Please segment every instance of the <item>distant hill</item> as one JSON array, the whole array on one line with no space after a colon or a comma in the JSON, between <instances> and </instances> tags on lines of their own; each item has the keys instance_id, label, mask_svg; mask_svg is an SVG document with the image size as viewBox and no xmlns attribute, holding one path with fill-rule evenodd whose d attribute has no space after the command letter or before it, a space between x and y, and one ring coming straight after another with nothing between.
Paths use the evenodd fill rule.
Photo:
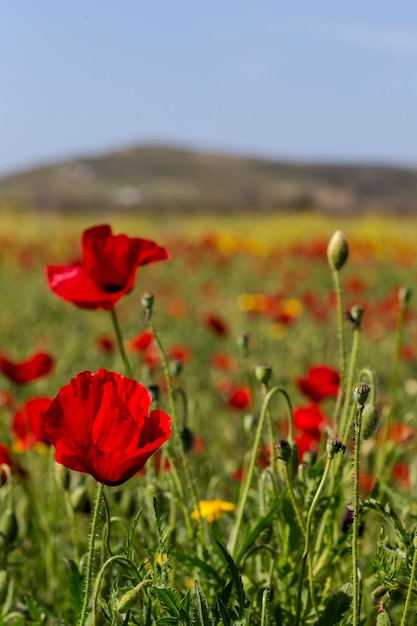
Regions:
<instances>
[{"instance_id":1,"label":"distant hill","mask_svg":"<svg viewBox=\"0 0 417 626\"><path fill-rule=\"evenodd\" d=\"M159 146L137 146L99 156L81 158L37 168L0 179L0 206L6 204L18 207L34 207L40 210L73 211L91 208L161 211L168 210L198 211L309 210L317 209L331 213L361 213L368 211L407 213L417 212L417 170L396 167L364 165L298 164L257 158L248 158Z\"/></svg>"}]
</instances>

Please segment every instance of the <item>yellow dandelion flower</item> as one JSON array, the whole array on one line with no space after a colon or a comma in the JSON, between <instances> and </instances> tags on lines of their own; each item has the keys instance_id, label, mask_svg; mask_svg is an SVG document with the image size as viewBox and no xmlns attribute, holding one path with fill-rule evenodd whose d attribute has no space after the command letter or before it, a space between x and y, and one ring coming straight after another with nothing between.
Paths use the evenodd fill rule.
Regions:
<instances>
[{"instance_id":1,"label":"yellow dandelion flower","mask_svg":"<svg viewBox=\"0 0 417 626\"><path fill-rule=\"evenodd\" d=\"M224 512L230 512L235 510L235 504L231 502L225 501L218 499L211 500L200 500L198 504L198 510L196 507L191 514L192 518L197 520L201 517L211 523L219 519Z\"/></svg>"}]
</instances>

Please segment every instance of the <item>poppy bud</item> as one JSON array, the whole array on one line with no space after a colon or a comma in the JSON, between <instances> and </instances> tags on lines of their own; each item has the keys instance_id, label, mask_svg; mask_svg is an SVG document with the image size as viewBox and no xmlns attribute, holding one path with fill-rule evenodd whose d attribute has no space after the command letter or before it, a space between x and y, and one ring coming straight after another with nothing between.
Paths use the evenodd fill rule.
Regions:
<instances>
[{"instance_id":1,"label":"poppy bud","mask_svg":"<svg viewBox=\"0 0 417 626\"><path fill-rule=\"evenodd\" d=\"M363 306L359 305L353 305L350 311L350 318L351 320L354 324L356 328L360 328L360 327L364 312L364 310Z\"/></svg>"},{"instance_id":2,"label":"poppy bud","mask_svg":"<svg viewBox=\"0 0 417 626\"><path fill-rule=\"evenodd\" d=\"M56 478L58 483L64 491L68 491L70 483L70 471L66 467L61 464L56 463L55 468Z\"/></svg>"},{"instance_id":3,"label":"poppy bud","mask_svg":"<svg viewBox=\"0 0 417 626\"><path fill-rule=\"evenodd\" d=\"M345 235L341 230L337 230L332 236L328 245L327 252L328 262L331 269L337 271L341 269L344 265L348 257L349 253L349 248L347 240Z\"/></svg>"},{"instance_id":4,"label":"poppy bud","mask_svg":"<svg viewBox=\"0 0 417 626\"><path fill-rule=\"evenodd\" d=\"M140 591L140 589L132 588L123 595L120 600L117 607L118 612L123 613L127 613L137 602Z\"/></svg>"},{"instance_id":5,"label":"poppy bud","mask_svg":"<svg viewBox=\"0 0 417 626\"><path fill-rule=\"evenodd\" d=\"M70 502L72 507L75 512L86 512L86 509L89 508L89 498L87 489L85 485L80 485L74 489L71 493L70 498Z\"/></svg>"},{"instance_id":6,"label":"poppy bud","mask_svg":"<svg viewBox=\"0 0 417 626\"><path fill-rule=\"evenodd\" d=\"M393 623L388 613L383 606L380 611L378 608L378 612L376 622L376 626L392 626Z\"/></svg>"},{"instance_id":7,"label":"poppy bud","mask_svg":"<svg viewBox=\"0 0 417 626\"><path fill-rule=\"evenodd\" d=\"M192 449L194 441L194 434L189 428L185 427L181 430L180 435L181 439L184 450L188 452Z\"/></svg>"},{"instance_id":8,"label":"poppy bud","mask_svg":"<svg viewBox=\"0 0 417 626\"><path fill-rule=\"evenodd\" d=\"M285 463L287 463L290 461L292 454L292 449L288 441L286 440L281 440L277 443L276 447L277 453L277 457Z\"/></svg>"},{"instance_id":9,"label":"poppy bud","mask_svg":"<svg viewBox=\"0 0 417 626\"><path fill-rule=\"evenodd\" d=\"M147 387L150 394L151 394L152 402L157 403L159 402L160 394L160 389L158 385L154 384Z\"/></svg>"},{"instance_id":10,"label":"poppy bud","mask_svg":"<svg viewBox=\"0 0 417 626\"><path fill-rule=\"evenodd\" d=\"M380 422L380 410L375 406L371 404L365 407L362 416L362 423L361 438L364 440L369 439L374 434L378 427Z\"/></svg>"},{"instance_id":11,"label":"poppy bud","mask_svg":"<svg viewBox=\"0 0 417 626\"><path fill-rule=\"evenodd\" d=\"M242 356L247 357L248 353L249 343L249 337L248 333L244 332L242 332L237 338L237 345L242 354Z\"/></svg>"},{"instance_id":12,"label":"poppy bud","mask_svg":"<svg viewBox=\"0 0 417 626\"><path fill-rule=\"evenodd\" d=\"M412 294L412 292L410 288L406 286L402 286L399 290L398 295L399 300L401 305L406 306L409 304Z\"/></svg>"},{"instance_id":13,"label":"poppy bud","mask_svg":"<svg viewBox=\"0 0 417 626\"><path fill-rule=\"evenodd\" d=\"M9 576L7 571L1 568L0 573L0 607L2 607L6 601L9 584Z\"/></svg>"},{"instance_id":14,"label":"poppy bud","mask_svg":"<svg viewBox=\"0 0 417 626\"><path fill-rule=\"evenodd\" d=\"M153 294L149 292L145 292L142 296L141 299L141 303L144 309L150 314L152 311L153 306L154 302L154 294Z\"/></svg>"},{"instance_id":15,"label":"poppy bud","mask_svg":"<svg viewBox=\"0 0 417 626\"><path fill-rule=\"evenodd\" d=\"M255 367L255 376L257 380L261 383L265 385L268 385L272 375L272 369L271 365L267 364L260 364Z\"/></svg>"},{"instance_id":16,"label":"poppy bud","mask_svg":"<svg viewBox=\"0 0 417 626\"><path fill-rule=\"evenodd\" d=\"M12 544L16 540L18 532L18 527L16 514L10 509L6 509L0 520L0 536L4 542L8 545Z\"/></svg>"},{"instance_id":17,"label":"poppy bud","mask_svg":"<svg viewBox=\"0 0 417 626\"><path fill-rule=\"evenodd\" d=\"M327 454L329 459L332 459L339 452L345 453L346 448L347 447L343 445L342 442L337 439L330 439L327 441L326 448Z\"/></svg>"},{"instance_id":18,"label":"poppy bud","mask_svg":"<svg viewBox=\"0 0 417 626\"><path fill-rule=\"evenodd\" d=\"M246 414L243 419L243 426L246 433L248 434L253 431L256 427L259 421L257 416L252 414Z\"/></svg>"},{"instance_id":19,"label":"poppy bud","mask_svg":"<svg viewBox=\"0 0 417 626\"><path fill-rule=\"evenodd\" d=\"M363 407L369 395L370 391L371 391L369 386L365 383L357 383L353 389L353 392L354 398L359 407Z\"/></svg>"},{"instance_id":20,"label":"poppy bud","mask_svg":"<svg viewBox=\"0 0 417 626\"><path fill-rule=\"evenodd\" d=\"M169 368L171 376L176 377L177 377L181 374L183 367L183 362L179 359L174 359L169 362Z\"/></svg>"}]
</instances>

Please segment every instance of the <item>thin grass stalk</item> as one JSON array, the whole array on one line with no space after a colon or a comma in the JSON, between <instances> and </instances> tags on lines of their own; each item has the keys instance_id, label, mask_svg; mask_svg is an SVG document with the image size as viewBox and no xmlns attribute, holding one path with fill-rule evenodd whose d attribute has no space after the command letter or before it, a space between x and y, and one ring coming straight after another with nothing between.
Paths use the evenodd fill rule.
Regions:
<instances>
[{"instance_id":1,"label":"thin grass stalk","mask_svg":"<svg viewBox=\"0 0 417 626\"><path fill-rule=\"evenodd\" d=\"M123 342L123 338L118 320L114 306L110 311L113 325L117 341L118 349L122 359L126 373L127 377L133 378L133 371L125 350Z\"/></svg>"},{"instance_id":2,"label":"thin grass stalk","mask_svg":"<svg viewBox=\"0 0 417 626\"><path fill-rule=\"evenodd\" d=\"M400 626L407 626L407 618L409 610L410 603L413 590L414 580L416 575L417 565L417 535L415 532L413 542L413 548L414 550L410 578L405 602L401 621Z\"/></svg>"},{"instance_id":3,"label":"thin grass stalk","mask_svg":"<svg viewBox=\"0 0 417 626\"><path fill-rule=\"evenodd\" d=\"M296 614L294 626L299 626L300 622L302 603L302 590L306 565L309 558L312 529L312 521L315 509L318 503L329 475L329 473L333 456L327 455L326 464L320 482L309 509L305 529L305 543L299 576L297 594ZM310 588L311 599L316 613L317 615L318 611L314 596L314 590Z\"/></svg>"},{"instance_id":4,"label":"thin grass stalk","mask_svg":"<svg viewBox=\"0 0 417 626\"><path fill-rule=\"evenodd\" d=\"M91 593L94 562L94 555L96 534L104 487L103 483L97 483L96 501L91 524L88 557L86 567L86 572L83 604L79 621L77 626L84 626L86 622L88 614L88 606Z\"/></svg>"},{"instance_id":5,"label":"thin grass stalk","mask_svg":"<svg viewBox=\"0 0 417 626\"><path fill-rule=\"evenodd\" d=\"M260 443L265 421L271 400L277 393L281 393L286 399L289 410L289 428L290 438L294 439L294 424L291 401L286 390L281 387L274 387L269 390L264 399L258 424L249 465L248 471L241 494L239 499L236 523L231 535L230 544L230 552L233 558L236 552L237 544L245 510L253 477Z\"/></svg>"},{"instance_id":6,"label":"thin grass stalk","mask_svg":"<svg viewBox=\"0 0 417 626\"><path fill-rule=\"evenodd\" d=\"M358 549L359 527L359 482L360 472L359 468L360 454L360 441L361 435L362 417L364 406L359 405L356 412L355 429L355 445L353 463L353 514L352 537L352 589L353 597L352 610L353 608L352 623L353 626L359 626L360 622L360 607L361 603L360 592L360 582Z\"/></svg>"}]
</instances>

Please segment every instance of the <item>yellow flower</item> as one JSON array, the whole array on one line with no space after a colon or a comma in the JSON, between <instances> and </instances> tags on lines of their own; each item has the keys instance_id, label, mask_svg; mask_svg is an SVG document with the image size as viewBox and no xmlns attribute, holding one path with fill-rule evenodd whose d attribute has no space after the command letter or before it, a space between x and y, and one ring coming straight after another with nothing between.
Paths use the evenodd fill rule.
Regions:
<instances>
[{"instance_id":1,"label":"yellow flower","mask_svg":"<svg viewBox=\"0 0 417 626\"><path fill-rule=\"evenodd\" d=\"M234 511L236 507L234 503L217 499L211 500L200 500L198 504L198 510L196 507L191 514L192 518L197 520L201 517L211 523L219 519L223 512L227 512Z\"/></svg>"}]
</instances>

